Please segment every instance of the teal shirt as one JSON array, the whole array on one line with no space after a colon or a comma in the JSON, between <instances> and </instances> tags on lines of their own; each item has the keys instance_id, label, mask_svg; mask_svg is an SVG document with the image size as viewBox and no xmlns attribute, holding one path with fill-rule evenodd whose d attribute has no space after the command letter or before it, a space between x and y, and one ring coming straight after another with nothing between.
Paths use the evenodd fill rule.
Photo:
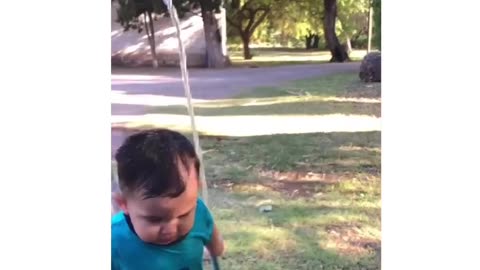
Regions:
<instances>
[{"instance_id":1,"label":"teal shirt","mask_svg":"<svg viewBox=\"0 0 480 270\"><path fill-rule=\"evenodd\" d=\"M112 217L111 231L112 237L111 242L112 254L111 256L112 270L202 270L203 254L204 246L210 242L213 231L213 219L209 211L202 200L198 199L197 202L194 225L192 229L182 240L167 246L156 245L143 242L130 228L126 217L123 212L118 213Z\"/></svg>"}]
</instances>

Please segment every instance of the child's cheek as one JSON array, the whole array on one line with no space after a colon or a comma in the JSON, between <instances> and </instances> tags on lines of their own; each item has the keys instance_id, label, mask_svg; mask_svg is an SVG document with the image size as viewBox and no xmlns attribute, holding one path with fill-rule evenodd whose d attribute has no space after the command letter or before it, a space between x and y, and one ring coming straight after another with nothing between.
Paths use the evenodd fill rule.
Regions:
<instances>
[{"instance_id":1,"label":"child's cheek","mask_svg":"<svg viewBox=\"0 0 480 270\"><path fill-rule=\"evenodd\" d=\"M158 239L158 235L161 228L160 229L160 225L155 225L144 223L142 223L137 233L142 240L146 242L154 242Z\"/></svg>"},{"instance_id":2,"label":"child's cheek","mask_svg":"<svg viewBox=\"0 0 480 270\"><path fill-rule=\"evenodd\" d=\"M193 227L194 223L194 215L189 216L189 217L182 220L181 221L179 224L179 235L184 235L188 233Z\"/></svg>"}]
</instances>

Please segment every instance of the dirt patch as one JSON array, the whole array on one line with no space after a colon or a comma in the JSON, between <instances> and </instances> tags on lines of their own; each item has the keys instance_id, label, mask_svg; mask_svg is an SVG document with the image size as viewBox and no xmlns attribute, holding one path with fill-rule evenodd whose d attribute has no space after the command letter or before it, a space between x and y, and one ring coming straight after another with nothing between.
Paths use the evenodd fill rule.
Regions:
<instances>
[{"instance_id":1,"label":"dirt patch","mask_svg":"<svg viewBox=\"0 0 480 270\"><path fill-rule=\"evenodd\" d=\"M295 181L267 181L264 185L270 188L275 191L280 193L287 197L293 198L306 197L310 197L319 195L324 194L321 192L327 184L315 182Z\"/></svg>"},{"instance_id":2,"label":"dirt patch","mask_svg":"<svg viewBox=\"0 0 480 270\"><path fill-rule=\"evenodd\" d=\"M346 97L351 98L376 98L380 99L381 97L381 84L379 83L368 83L358 82L349 87L347 92Z\"/></svg>"},{"instance_id":3,"label":"dirt patch","mask_svg":"<svg viewBox=\"0 0 480 270\"><path fill-rule=\"evenodd\" d=\"M276 192L277 192L288 198L294 198L305 197L309 198L313 196L321 196L325 188L330 185L336 184L342 181L342 179L348 179L349 176L337 174L318 174L302 172L276 172L270 171L261 173L262 178L260 180L252 181L245 180L245 181L234 182L225 180L219 180L210 182L213 188L218 188L227 192L236 191Z\"/></svg>"},{"instance_id":4,"label":"dirt patch","mask_svg":"<svg viewBox=\"0 0 480 270\"><path fill-rule=\"evenodd\" d=\"M329 236L329 241L334 242L339 253L345 255L365 255L369 253L375 253L377 257L380 256L381 249L381 245L380 241L362 236L359 234L361 225L355 224L344 224L340 225L329 225L325 228Z\"/></svg>"},{"instance_id":5,"label":"dirt patch","mask_svg":"<svg viewBox=\"0 0 480 270\"><path fill-rule=\"evenodd\" d=\"M219 189L226 192L274 192L279 193L286 197L292 198L305 197L311 197L319 193L322 188L322 185L317 183L311 182L303 182L275 181L270 180L256 181L247 181L239 183L234 183L230 181L218 180L213 183L211 181L211 187Z\"/></svg>"},{"instance_id":6,"label":"dirt patch","mask_svg":"<svg viewBox=\"0 0 480 270\"><path fill-rule=\"evenodd\" d=\"M327 186L336 184L349 176L345 175L324 173L319 173L296 171L289 172L267 171L260 172L260 176L265 177L265 179L262 183L266 186L288 197L293 198L304 197L321 196L324 190Z\"/></svg>"},{"instance_id":7,"label":"dirt patch","mask_svg":"<svg viewBox=\"0 0 480 270\"><path fill-rule=\"evenodd\" d=\"M343 175L336 174L318 173L298 171L278 172L280 171L260 171L259 174L260 177L275 181L296 182L302 183L305 182L317 183L326 184L331 184L338 183L341 179Z\"/></svg>"}]
</instances>

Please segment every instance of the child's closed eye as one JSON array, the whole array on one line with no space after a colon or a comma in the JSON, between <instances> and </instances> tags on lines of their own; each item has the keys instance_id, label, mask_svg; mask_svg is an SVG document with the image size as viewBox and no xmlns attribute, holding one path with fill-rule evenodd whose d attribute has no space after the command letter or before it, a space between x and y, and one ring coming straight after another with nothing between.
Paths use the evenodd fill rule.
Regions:
<instances>
[{"instance_id":1,"label":"child's closed eye","mask_svg":"<svg viewBox=\"0 0 480 270\"><path fill-rule=\"evenodd\" d=\"M188 212L184 214L179 216L180 219L183 218L187 217L193 212L191 211Z\"/></svg>"},{"instance_id":2,"label":"child's closed eye","mask_svg":"<svg viewBox=\"0 0 480 270\"><path fill-rule=\"evenodd\" d=\"M165 219L161 217L147 217L145 218L148 222L155 223L163 222Z\"/></svg>"}]
</instances>

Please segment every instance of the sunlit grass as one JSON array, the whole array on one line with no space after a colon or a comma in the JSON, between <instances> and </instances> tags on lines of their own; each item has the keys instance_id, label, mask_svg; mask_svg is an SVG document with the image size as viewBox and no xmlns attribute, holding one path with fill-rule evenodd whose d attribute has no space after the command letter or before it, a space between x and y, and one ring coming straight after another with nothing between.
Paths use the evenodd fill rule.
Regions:
<instances>
[{"instance_id":1,"label":"sunlit grass","mask_svg":"<svg viewBox=\"0 0 480 270\"><path fill-rule=\"evenodd\" d=\"M381 103L372 103L351 102L343 101L339 102L335 101L327 101L311 99L304 99L298 99L294 103L292 98L284 103L279 101L275 102L261 104L261 99L258 104L254 99L251 103L245 103L239 106L219 107L214 107L209 104L208 107L196 106L195 114L201 116L256 115L269 115L273 114L280 115L316 115L335 114L358 115L370 115L378 117L380 116ZM186 110L185 106L166 106L161 108L156 108L151 112L157 111L162 113L177 114L186 114Z\"/></svg>"},{"instance_id":2,"label":"sunlit grass","mask_svg":"<svg viewBox=\"0 0 480 270\"><path fill-rule=\"evenodd\" d=\"M210 179L242 180L263 178L267 177L266 171L280 171L286 173L290 171L298 171L322 174L367 173L365 176L359 175L359 179L368 181L368 174L380 172L380 152L367 150L373 148L380 148L380 132L327 133L300 134L235 138L213 138L207 137L201 138L207 164L207 173ZM345 147L363 149L352 151L343 151ZM278 178L278 174L272 176Z\"/></svg>"},{"instance_id":3,"label":"sunlit grass","mask_svg":"<svg viewBox=\"0 0 480 270\"><path fill-rule=\"evenodd\" d=\"M196 116L196 123L198 132L204 135L210 135L239 137L278 134L297 134L319 132L353 132L376 131L380 130L381 123L378 117L366 115L348 115L342 114L320 115L254 115L212 116ZM191 131L190 118L185 115L156 114L154 115L130 116L112 116L113 126L117 126L115 122L118 122L118 126L131 128L147 128L161 127L174 129L184 132Z\"/></svg>"},{"instance_id":4,"label":"sunlit grass","mask_svg":"<svg viewBox=\"0 0 480 270\"><path fill-rule=\"evenodd\" d=\"M274 66L294 64L320 64L329 62L331 55L329 51L323 51L315 50L315 51L300 49L265 48L252 48L251 51L254 55L253 59L247 60L243 59L243 50L230 50L229 55L233 65L236 66ZM360 61L366 54L366 50L353 50L350 55L350 59L353 61Z\"/></svg>"},{"instance_id":5,"label":"sunlit grass","mask_svg":"<svg viewBox=\"0 0 480 270\"><path fill-rule=\"evenodd\" d=\"M344 73L308 79L294 81L287 85L276 87L261 87L252 92L241 95L239 97L257 98L266 97L270 98L275 97L279 97L292 96L292 92L306 95L305 94L317 97L329 98L333 97L340 98L355 98L353 97L379 99L381 95L381 83L364 83L359 80L358 73L349 73Z\"/></svg>"},{"instance_id":6,"label":"sunlit grass","mask_svg":"<svg viewBox=\"0 0 480 270\"><path fill-rule=\"evenodd\" d=\"M380 246L380 208L379 195L374 193L361 196L364 191L352 192L351 188L347 187L350 180L346 180L340 184L333 185L316 196L304 198L289 198L275 191L261 190L236 191L226 192L216 190L211 196L214 214L227 242L227 254L221 261L222 265L230 269L258 269L259 265L264 269L362 269L357 267L365 267L365 269L380 269L377 252ZM263 200L269 198L273 206L273 211L269 213L260 213L255 205L257 201ZM379 177L369 182L376 190L380 189ZM226 200L229 204L220 204Z\"/></svg>"}]
</instances>

